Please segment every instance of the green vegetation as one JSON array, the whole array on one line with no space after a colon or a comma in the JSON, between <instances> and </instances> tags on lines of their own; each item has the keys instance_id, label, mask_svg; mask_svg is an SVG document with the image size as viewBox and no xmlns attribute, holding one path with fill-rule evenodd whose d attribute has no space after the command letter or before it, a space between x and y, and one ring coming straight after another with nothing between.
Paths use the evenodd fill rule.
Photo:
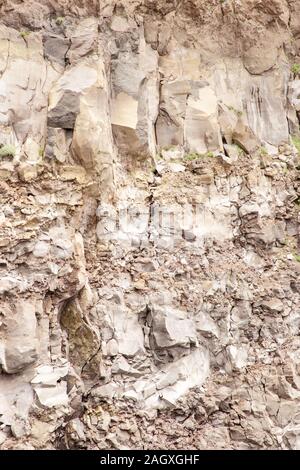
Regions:
<instances>
[{"instance_id":1,"label":"green vegetation","mask_svg":"<svg viewBox=\"0 0 300 470\"><path fill-rule=\"evenodd\" d=\"M291 69L293 74L295 75L299 75L300 71L300 64L294 63L296 64L293 64Z\"/></svg>"},{"instance_id":2,"label":"green vegetation","mask_svg":"<svg viewBox=\"0 0 300 470\"><path fill-rule=\"evenodd\" d=\"M164 146L162 149L162 150L167 151L176 150L177 148L177 146L175 145L167 145L169 146Z\"/></svg>"},{"instance_id":3,"label":"green vegetation","mask_svg":"<svg viewBox=\"0 0 300 470\"><path fill-rule=\"evenodd\" d=\"M237 150L239 156L243 155L244 154L244 150L237 144L232 144L232 146L234 146Z\"/></svg>"},{"instance_id":4,"label":"green vegetation","mask_svg":"<svg viewBox=\"0 0 300 470\"><path fill-rule=\"evenodd\" d=\"M41 157L41 159L44 155L44 150L41 146L39 149L39 157Z\"/></svg>"},{"instance_id":5,"label":"green vegetation","mask_svg":"<svg viewBox=\"0 0 300 470\"><path fill-rule=\"evenodd\" d=\"M194 153L190 153L185 155L184 158L186 160L191 161L196 159L206 157L210 157L208 158L214 157L214 156L213 152L208 152L204 154L200 154L195 152Z\"/></svg>"},{"instance_id":6,"label":"green vegetation","mask_svg":"<svg viewBox=\"0 0 300 470\"><path fill-rule=\"evenodd\" d=\"M164 157L163 152L169 152L178 150L178 146L176 145L169 145L162 147L160 153L159 152L156 156L157 160L164 160L165 156ZM172 161L174 161L174 158L172 158Z\"/></svg>"},{"instance_id":7,"label":"green vegetation","mask_svg":"<svg viewBox=\"0 0 300 470\"><path fill-rule=\"evenodd\" d=\"M233 112L238 116L242 116L242 114L243 114L241 110L238 110L232 106L230 106L226 105L228 109L229 110Z\"/></svg>"},{"instance_id":8,"label":"green vegetation","mask_svg":"<svg viewBox=\"0 0 300 470\"><path fill-rule=\"evenodd\" d=\"M200 157L200 154L196 153L191 153L184 156L185 161L186 160L191 161L196 159Z\"/></svg>"},{"instance_id":9,"label":"green vegetation","mask_svg":"<svg viewBox=\"0 0 300 470\"><path fill-rule=\"evenodd\" d=\"M268 155L268 153L265 147L261 147L260 150L260 156L264 156Z\"/></svg>"},{"instance_id":10,"label":"green vegetation","mask_svg":"<svg viewBox=\"0 0 300 470\"><path fill-rule=\"evenodd\" d=\"M293 136L292 139L292 141L297 150L297 151L300 155L300 137L296 136Z\"/></svg>"},{"instance_id":11,"label":"green vegetation","mask_svg":"<svg viewBox=\"0 0 300 470\"><path fill-rule=\"evenodd\" d=\"M295 254L294 257L294 259L298 262L300 262L300 255Z\"/></svg>"},{"instance_id":12,"label":"green vegetation","mask_svg":"<svg viewBox=\"0 0 300 470\"><path fill-rule=\"evenodd\" d=\"M20 34L20 36L24 39L30 35L30 31L21 31Z\"/></svg>"},{"instance_id":13,"label":"green vegetation","mask_svg":"<svg viewBox=\"0 0 300 470\"><path fill-rule=\"evenodd\" d=\"M55 19L57 25L59 26L63 24L64 22L64 17L57 17L56 20Z\"/></svg>"},{"instance_id":14,"label":"green vegetation","mask_svg":"<svg viewBox=\"0 0 300 470\"><path fill-rule=\"evenodd\" d=\"M15 147L13 145L7 144L5 145L3 145L0 149L0 158L7 157L15 157L16 151Z\"/></svg>"}]
</instances>

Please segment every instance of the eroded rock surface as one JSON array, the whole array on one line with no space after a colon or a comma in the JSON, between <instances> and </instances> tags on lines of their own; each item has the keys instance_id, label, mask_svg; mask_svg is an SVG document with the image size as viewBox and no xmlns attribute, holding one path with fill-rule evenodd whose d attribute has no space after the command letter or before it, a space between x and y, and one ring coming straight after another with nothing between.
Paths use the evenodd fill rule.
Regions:
<instances>
[{"instance_id":1,"label":"eroded rock surface","mask_svg":"<svg viewBox=\"0 0 300 470\"><path fill-rule=\"evenodd\" d=\"M272 0L216 0L152 1L3 0L0 6L0 444L3 449L79 448L300 449L300 361L299 206L300 26L298 1Z\"/></svg>"}]
</instances>

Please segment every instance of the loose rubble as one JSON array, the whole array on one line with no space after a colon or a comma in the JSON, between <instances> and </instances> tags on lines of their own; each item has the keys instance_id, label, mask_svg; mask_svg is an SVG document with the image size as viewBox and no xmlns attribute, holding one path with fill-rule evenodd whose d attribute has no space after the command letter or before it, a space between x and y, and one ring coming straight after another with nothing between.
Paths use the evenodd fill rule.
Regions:
<instances>
[{"instance_id":1,"label":"loose rubble","mask_svg":"<svg viewBox=\"0 0 300 470\"><path fill-rule=\"evenodd\" d=\"M300 154L299 113L300 78L294 65L300 62L300 8L296 1L272 0L219 1L187 0L180 2L135 1L3 0L0 11L0 449L300 449L300 325L299 182Z\"/></svg>"}]
</instances>

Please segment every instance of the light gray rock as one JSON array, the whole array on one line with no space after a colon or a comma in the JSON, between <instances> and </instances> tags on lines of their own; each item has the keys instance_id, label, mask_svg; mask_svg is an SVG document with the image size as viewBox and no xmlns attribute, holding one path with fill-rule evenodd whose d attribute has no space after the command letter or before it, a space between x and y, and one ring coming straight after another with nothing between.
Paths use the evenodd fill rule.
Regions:
<instances>
[{"instance_id":1,"label":"light gray rock","mask_svg":"<svg viewBox=\"0 0 300 470\"><path fill-rule=\"evenodd\" d=\"M173 145L185 146L190 152L204 153L208 151L220 149L222 146L221 138L217 118L217 100L213 89L204 82L198 82L190 80L170 81L163 85L161 91L161 98L160 113L156 125L156 129L158 144L161 148L167 147Z\"/></svg>"},{"instance_id":2,"label":"light gray rock","mask_svg":"<svg viewBox=\"0 0 300 470\"><path fill-rule=\"evenodd\" d=\"M50 36L44 36L44 49L45 57L51 62L55 64L59 64L59 66L64 67L65 65L66 55L70 46L70 42L69 39L57 36L53 36L49 35Z\"/></svg>"},{"instance_id":3,"label":"light gray rock","mask_svg":"<svg viewBox=\"0 0 300 470\"><path fill-rule=\"evenodd\" d=\"M37 385L34 388L36 394L38 398L39 403L43 406L48 408L64 406L67 406L69 401L67 394L67 384L64 380L54 386L48 387Z\"/></svg>"},{"instance_id":4,"label":"light gray rock","mask_svg":"<svg viewBox=\"0 0 300 470\"><path fill-rule=\"evenodd\" d=\"M235 128L232 136L233 142L239 146L244 151L249 154L255 152L260 145L259 141L256 137L253 131L240 120L239 120Z\"/></svg>"},{"instance_id":5,"label":"light gray rock","mask_svg":"<svg viewBox=\"0 0 300 470\"><path fill-rule=\"evenodd\" d=\"M152 324L152 332L157 348L165 348L175 346L188 346L191 344L197 344L197 337L194 322L188 316L186 312L175 310L168 308L164 309L159 307L153 306L151 310Z\"/></svg>"},{"instance_id":6,"label":"light gray rock","mask_svg":"<svg viewBox=\"0 0 300 470\"><path fill-rule=\"evenodd\" d=\"M0 426L0 446L4 449L102 448L215 449L298 449L300 376L298 224L297 137L299 133L299 9L296 1L273 0L213 1L165 2L155 1L67 0L3 0L0 6Z\"/></svg>"},{"instance_id":7,"label":"light gray rock","mask_svg":"<svg viewBox=\"0 0 300 470\"><path fill-rule=\"evenodd\" d=\"M66 57L72 63L73 63L86 56L96 50L97 46L98 28L98 23L96 18L92 17L80 19L75 29L70 31L70 46L67 52Z\"/></svg>"},{"instance_id":8,"label":"light gray rock","mask_svg":"<svg viewBox=\"0 0 300 470\"><path fill-rule=\"evenodd\" d=\"M111 119L113 131L117 146L121 154L127 155L130 154L144 158L148 155L154 157L156 153L156 147L154 125L157 117L159 100L158 87L158 68L157 53L146 44L141 32L138 49L138 55L129 54L127 53L120 55L118 61L115 65L112 78L114 89L114 94L112 102L112 112Z\"/></svg>"},{"instance_id":9,"label":"light gray rock","mask_svg":"<svg viewBox=\"0 0 300 470\"><path fill-rule=\"evenodd\" d=\"M132 312L120 308L111 312L111 319L114 330L114 337L118 344L119 353L129 357L139 354L143 353L144 349L144 336L136 314Z\"/></svg>"},{"instance_id":10,"label":"light gray rock","mask_svg":"<svg viewBox=\"0 0 300 470\"><path fill-rule=\"evenodd\" d=\"M6 373L12 374L20 371L36 361L38 357L38 348L37 325L35 306L35 302L29 300L17 303L14 307L14 312L8 312L5 321L7 333L4 345L4 360L2 366Z\"/></svg>"},{"instance_id":11,"label":"light gray rock","mask_svg":"<svg viewBox=\"0 0 300 470\"><path fill-rule=\"evenodd\" d=\"M286 92L289 80L289 70L284 62L277 71L264 73L260 75L252 75L245 69L241 60L237 58L224 58L216 63L213 79L213 87L219 101L219 118L222 131L227 143L232 144L232 135L238 120L243 119L244 125L250 128L247 132L249 138L253 132L251 148L254 148L255 136L259 147L261 142L270 144L277 147L283 142L289 142L289 131L286 119ZM271 66L264 59L264 53L257 58L263 68ZM251 51L249 51L249 58L251 58Z\"/></svg>"},{"instance_id":12,"label":"light gray rock","mask_svg":"<svg viewBox=\"0 0 300 470\"><path fill-rule=\"evenodd\" d=\"M281 300L277 298L271 298L273 299L265 300L261 303L261 305L262 307L267 309L272 313L278 313L283 311L284 306Z\"/></svg>"}]
</instances>

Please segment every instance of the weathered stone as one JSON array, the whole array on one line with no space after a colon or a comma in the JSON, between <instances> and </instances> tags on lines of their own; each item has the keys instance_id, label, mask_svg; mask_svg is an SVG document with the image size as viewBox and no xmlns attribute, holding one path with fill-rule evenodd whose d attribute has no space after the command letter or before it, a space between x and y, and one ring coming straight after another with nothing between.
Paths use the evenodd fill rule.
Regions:
<instances>
[{"instance_id":1,"label":"weathered stone","mask_svg":"<svg viewBox=\"0 0 300 470\"><path fill-rule=\"evenodd\" d=\"M36 179L38 174L36 165L29 164L25 163L22 164L21 163L18 169L18 173L21 180L25 182L28 182L33 180Z\"/></svg>"},{"instance_id":2,"label":"weathered stone","mask_svg":"<svg viewBox=\"0 0 300 470\"><path fill-rule=\"evenodd\" d=\"M75 180L80 184L82 184L86 182L86 173L85 169L81 166L70 165L66 165L60 168L60 177L65 181Z\"/></svg>"},{"instance_id":3,"label":"weathered stone","mask_svg":"<svg viewBox=\"0 0 300 470\"><path fill-rule=\"evenodd\" d=\"M80 102L79 97L77 92L70 90L66 90L57 100L53 105L50 101L50 106L48 114L48 126L50 127L68 129L73 129L75 125L76 118L79 111Z\"/></svg>"},{"instance_id":4,"label":"weathered stone","mask_svg":"<svg viewBox=\"0 0 300 470\"><path fill-rule=\"evenodd\" d=\"M163 85L161 92L161 111L156 124L156 130L158 141L158 145L162 148L172 145L178 145L185 146L189 151L193 152L204 153L211 150L216 150L222 147L222 144L217 119L217 100L213 89L204 82L195 82L190 80L169 82Z\"/></svg>"},{"instance_id":5,"label":"weathered stone","mask_svg":"<svg viewBox=\"0 0 300 470\"><path fill-rule=\"evenodd\" d=\"M81 58L86 56L91 53L95 50L97 45L98 27L97 19L92 17L89 18L81 19L76 27L74 31L71 32L71 44L66 55L70 62L71 63L77 61Z\"/></svg>"},{"instance_id":6,"label":"weathered stone","mask_svg":"<svg viewBox=\"0 0 300 470\"><path fill-rule=\"evenodd\" d=\"M152 330L155 341L158 348L168 347L178 345L186 346L197 343L195 327L192 320L188 318L186 312L171 310L173 309L162 309L158 307L153 307L151 314L153 323L152 326Z\"/></svg>"},{"instance_id":7,"label":"weathered stone","mask_svg":"<svg viewBox=\"0 0 300 470\"><path fill-rule=\"evenodd\" d=\"M68 334L69 348L69 355L71 360L75 367L79 371L86 365L88 361L96 355L99 349L99 341L95 330L89 323L87 318L81 308L80 304L77 300L70 303L61 315L61 324Z\"/></svg>"},{"instance_id":8,"label":"weathered stone","mask_svg":"<svg viewBox=\"0 0 300 470\"><path fill-rule=\"evenodd\" d=\"M154 157L156 152L156 146L154 129L154 125L157 117L159 98L158 93L157 70L157 55L141 37L139 44L139 52L138 56L126 54L120 57L114 69L113 78L114 91L115 95L112 104L112 113L111 120L115 139L119 150L122 154L126 155L130 154L144 158L148 155Z\"/></svg>"},{"instance_id":9,"label":"weathered stone","mask_svg":"<svg viewBox=\"0 0 300 470\"><path fill-rule=\"evenodd\" d=\"M69 147L67 140L67 132L63 129L58 128L54 128L48 127L47 143L45 149L45 157L50 158L56 158L60 163L64 163L66 160L68 155Z\"/></svg>"},{"instance_id":10,"label":"weathered stone","mask_svg":"<svg viewBox=\"0 0 300 470\"><path fill-rule=\"evenodd\" d=\"M56 386L52 387L36 386L34 388L35 392L37 395L39 403L43 406L48 408L55 407L64 406L68 405L67 386L67 382L59 382Z\"/></svg>"},{"instance_id":11,"label":"weathered stone","mask_svg":"<svg viewBox=\"0 0 300 470\"><path fill-rule=\"evenodd\" d=\"M271 313L275 313L282 312L282 311L284 308L284 306L281 300L277 298L275 298L268 300L264 300L261 304L262 307L268 309Z\"/></svg>"},{"instance_id":12,"label":"weathered stone","mask_svg":"<svg viewBox=\"0 0 300 470\"><path fill-rule=\"evenodd\" d=\"M6 373L12 374L20 371L36 361L38 357L38 349L37 326L35 307L35 302L26 300L28 301L20 302L14 306L14 311L9 314L6 319L5 322L7 330L7 334L4 346L4 359L2 366Z\"/></svg>"},{"instance_id":13,"label":"weathered stone","mask_svg":"<svg viewBox=\"0 0 300 470\"><path fill-rule=\"evenodd\" d=\"M247 153L253 153L259 147L260 143L256 137L255 136L254 132L240 120L239 120L234 130L232 137L234 143L235 143L243 150Z\"/></svg>"},{"instance_id":14,"label":"weathered stone","mask_svg":"<svg viewBox=\"0 0 300 470\"><path fill-rule=\"evenodd\" d=\"M279 51L277 45L271 38L266 37L265 40L268 46L259 44L252 47L246 51L243 58L243 62L245 67L250 73L255 75L259 75L271 69L276 63L278 56ZM265 52L262 55L262 50Z\"/></svg>"},{"instance_id":15,"label":"weathered stone","mask_svg":"<svg viewBox=\"0 0 300 470\"><path fill-rule=\"evenodd\" d=\"M299 72L300 28L298 2L279 0L212 1L196 0L186 2L87 0L2 0L0 7L0 444L3 449L101 448L142 449L298 449L300 380L298 221Z\"/></svg>"},{"instance_id":16,"label":"weathered stone","mask_svg":"<svg viewBox=\"0 0 300 470\"><path fill-rule=\"evenodd\" d=\"M51 62L55 64L60 64L58 65L65 67L66 55L70 46L70 42L68 38L57 37L49 35L49 36L44 37L44 49L45 57Z\"/></svg>"}]
</instances>

